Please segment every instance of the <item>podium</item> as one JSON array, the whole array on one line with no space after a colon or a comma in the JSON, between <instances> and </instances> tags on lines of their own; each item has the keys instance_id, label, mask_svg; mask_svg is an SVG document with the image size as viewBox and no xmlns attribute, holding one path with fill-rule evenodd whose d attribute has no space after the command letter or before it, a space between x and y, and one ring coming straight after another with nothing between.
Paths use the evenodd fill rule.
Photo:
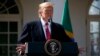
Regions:
<instances>
[{"instance_id":1,"label":"podium","mask_svg":"<svg viewBox=\"0 0 100 56\"><path fill-rule=\"evenodd\" d=\"M45 42L29 42L27 45L26 51L25 52L27 56L35 56L33 55L38 56L50 56L45 52L44 47ZM78 56L79 53L77 43L75 42L62 42L61 45L61 52L56 56Z\"/></svg>"}]
</instances>

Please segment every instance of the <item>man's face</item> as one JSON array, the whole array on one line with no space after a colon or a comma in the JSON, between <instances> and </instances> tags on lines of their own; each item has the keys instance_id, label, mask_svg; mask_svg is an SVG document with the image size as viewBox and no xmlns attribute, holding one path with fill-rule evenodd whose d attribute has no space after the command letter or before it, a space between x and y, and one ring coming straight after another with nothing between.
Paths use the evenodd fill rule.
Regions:
<instances>
[{"instance_id":1,"label":"man's face","mask_svg":"<svg viewBox=\"0 0 100 56\"><path fill-rule=\"evenodd\" d=\"M53 8L51 7L44 7L41 12L41 16L45 19L50 19L48 18L52 17L53 13Z\"/></svg>"}]
</instances>

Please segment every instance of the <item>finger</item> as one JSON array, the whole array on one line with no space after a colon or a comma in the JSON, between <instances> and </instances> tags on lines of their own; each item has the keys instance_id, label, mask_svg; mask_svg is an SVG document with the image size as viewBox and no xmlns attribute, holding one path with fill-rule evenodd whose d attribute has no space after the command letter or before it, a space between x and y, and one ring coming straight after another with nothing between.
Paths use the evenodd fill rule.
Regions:
<instances>
[{"instance_id":1,"label":"finger","mask_svg":"<svg viewBox=\"0 0 100 56\"><path fill-rule=\"evenodd\" d=\"M17 52L23 51L21 52L25 51L25 49L26 45L24 44L19 44L17 48L16 46L16 51L17 49L16 53Z\"/></svg>"},{"instance_id":2,"label":"finger","mask_svg":"<svg viewBox=\"0 0 100 56\"><path fill-rule=\"evenodd\" d=\"M20 51L25 51L25 48L21 47L20 47L16 49L18 53Z\"/></svg>"},{"instance_id":3,"label":"finger","mask_svg":"<svg viewBox=\"0 0 100 56\"><path fill-rule=\"evenodd\" d=\"M17 47L16 50L21 49L23 48L21 47Z\"/></svg>"},{"instance_id":4,"label":"finger","mask_svg":"<svg viewBox=\"0 0 100 56\"><path fill-rule=\"evenodd\" d=\"M16 51L18 53L23 50L19 49Z\"/></svg>"}]
</instances>

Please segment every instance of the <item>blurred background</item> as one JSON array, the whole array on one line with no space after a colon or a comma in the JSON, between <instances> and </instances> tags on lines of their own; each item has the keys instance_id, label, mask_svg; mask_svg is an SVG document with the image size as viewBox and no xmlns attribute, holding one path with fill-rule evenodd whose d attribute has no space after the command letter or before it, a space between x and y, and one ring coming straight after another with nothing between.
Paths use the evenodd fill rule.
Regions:
<instances>
[{"instance_id":1,"label":"blurred background","mask_svg":"<svg viewBox=\"0 0 100 56\"><path fill-rule=\"evenodd\" d=\"M26 24L28 22L33 21L39 19L38 14L38 5L43 2L48 1L53 3L54 5L54 10L53 21L61 24L62 12L63 12L65 0L0 0L0 56L18 56L18 54L16 52L17 39L19 37L24 24ZM77 42L79 47L83 48L86 50L81 54L78 56L100 56L100 0L68 0L69 6L69 10L70 18L73 30L75 42Z\"/></svg>"}]
</instances>

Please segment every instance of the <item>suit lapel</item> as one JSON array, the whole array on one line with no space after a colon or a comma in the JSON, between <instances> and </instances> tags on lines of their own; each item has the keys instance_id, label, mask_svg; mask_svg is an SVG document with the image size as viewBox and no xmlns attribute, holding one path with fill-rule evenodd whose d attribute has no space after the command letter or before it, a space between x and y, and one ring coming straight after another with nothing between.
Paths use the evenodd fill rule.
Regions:
<instances>
[{"instance_id":1,"label":"suit lapel","mask_svg":"<svg viewBox=\"0 0 100 56\"><path fill-rule=\"evenodd\" d=\"M57 34L56 31L56 26L54 22L51 22L51 38L53 39L57 39L56 34Z\"/></svg>"},{"instance_id":2,"label":"suit lapel","mask_svg":"<svg viewBox=\"0 0 100 56\"><path fill-rule=\"evenodd\" d=\"M46 39L45 40L45 35L43 29L41 21L38 22L39 33L36 34L39 34L40 32L40 36L39 39L45 41Z\"/></svg>"}]
</instances>

